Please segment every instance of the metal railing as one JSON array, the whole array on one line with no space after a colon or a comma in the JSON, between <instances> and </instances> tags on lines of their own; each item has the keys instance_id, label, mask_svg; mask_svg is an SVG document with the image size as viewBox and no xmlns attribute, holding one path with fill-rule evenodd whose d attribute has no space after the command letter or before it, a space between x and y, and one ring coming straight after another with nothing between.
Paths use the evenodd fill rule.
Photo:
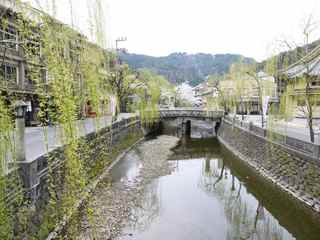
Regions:
<instances>
[{"instance_id":1,"label":"metal railing","mask_svg":"<svg viewBox=\"0 0 320 240\"><path fill-rule=\"evenodd\" d=\"M270 130L263 128L260 126L255 125L251 122L245 121L229 116L225 116L224 121L233 126L241 128L253 133L258 136L262 137L271 141L285 146L298 152L300 152L312 157L320 160L320 145L313 143L309 142L296 138Z\"/></svg>"}]
</instances>

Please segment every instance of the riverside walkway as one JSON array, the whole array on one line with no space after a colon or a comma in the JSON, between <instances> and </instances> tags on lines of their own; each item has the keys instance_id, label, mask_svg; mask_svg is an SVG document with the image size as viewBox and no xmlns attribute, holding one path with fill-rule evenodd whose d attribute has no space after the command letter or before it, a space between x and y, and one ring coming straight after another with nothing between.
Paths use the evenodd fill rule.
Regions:
<instances>
[{"instance_id":1,"label":"riverside walkway","mask_svg":"<svg viewBox=\"0 0 320 240\"><path fill-rule=\"evenodd\" d=\"M26 162L32 161L42 156L48 152L51 152L57 148L62 146L60 135L60 126L50 126L48 127L29 127L25 129L25 144ZM76 125L78 130L78 138L100 130L101 129L111 125L112 119L111 115L98 118L90 118L76 121ZM135 114L121 113L118 117L117 121L135 116Z\"/></svg>"},{"instance_id":2,"label":"riverside walkway","mask_svg":"<svg viewBox=\"0 0 320 240\"><path fill-rule=\"evenodd\" d=\"M277 131L279 133L283 135L301 140L301 141L310 142L310 137L309 130L306 119L299 118L295 118L291 120L286 122L283 120L279 121L275 121L268 127L272 127L273 131ZM252 122L255 126L261 127L261 116L259 115L245 115L244 117L244 121L250 123L248 122ZM320 119L314 119L315 144L316 144L320 145ZM242 116L240 115L236 115L237 119L241 120ZM231 118L235 117L235 115L230 115ZM268 117L267 120L268 122Z\"/></svg>"},{"instance_id":3,"label":"riverside walkway","mask_svg":"<svg viewBox=\"0 0 320 240\"><path fill-rule=\"evenodd\" d=\"M29 127L25 129L25 141L26 161L31 161L61 146L61 139L59 135L59 126L52 126L48 127ZM79 137L81 137L111 125L111 116L106 116L99 118L90 118L82 120L78 120L76 123L78 130ZM290 123L286 124L282 124L278 123L276 127L279 133L308 142L309 140L308 130L306 126L301 124L298 126L294 126ZM160 111L162 116L164 117L185 115L203 117L207 115L199 114L200 109L161 109ZM260 122L259 116L246 116L246 121L252 121L254 124L259 126ZM125 118L129 118L136 115L131 113L121 113L118 118L118 120ZM315 135L316 143L320 144L320 135ZM220 112L217 116L214 114L207 114L209 116L221 117ZM206 109L201 112L207 113ZM236 117L241 119L240 114Z\"/></svg>"},{"instance_id":4,"label":"riverside walkway","mask_svg":"<svg viewBox=\"0 0 320 240\"><path fill-rule=\"evenodd\" d=\"M22 182L24 194L32 204L36 203L46 191L46 178L48 174L48 158L50 154L55 158L51 166L54 168L59 167L64 160L63 148L66 143L62 139L63 130L60 125L54 126L22 128L18 129L12 135L12 149L8 149L7 156L7 172L8 178L16 178L16 172L18 172ZM140 124L136 114L125 114L118 115L117 121L112 121L112 116L106 116L98 118L91 118L75 121L73 125L78 139L82 138L86 141L87 140L95 145L95 154L99 154L102 147L106 144L117 144L118 140L127 136L128 132L134 132ZM9 203L18 194L21 192L21 188L12 190L7 197ZM94 133L103 131L103 137L98 141ZM12 153L16 154L17 158L17 165L12 165ZM79 149L79 154L84 154L86 149ZM111 142L106 141L110 136Z\"/></svg>"}]
</instances>

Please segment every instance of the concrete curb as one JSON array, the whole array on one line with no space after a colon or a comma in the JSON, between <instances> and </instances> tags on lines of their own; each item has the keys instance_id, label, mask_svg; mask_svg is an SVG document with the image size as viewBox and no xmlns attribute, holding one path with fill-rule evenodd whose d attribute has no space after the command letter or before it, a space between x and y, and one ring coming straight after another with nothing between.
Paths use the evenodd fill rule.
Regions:
<instances>
[{"instance_id":1,"label":"concrete curb","mask_svg":"<svg viewBox=\"0 0 320 240\"><path fill-rule=\"evenodd\" d=\"M56 225L55 229L51 232L50 233L46 239L47 240L54 240L68 223L72 217L73 215L83 204L91 195L94 191L99 183L107 176L116 164L122 160L126 154L143 141L145 140L145 137L143 137L138 140L131 146L126 149L118 156L117 156L116 160L111 163L111 165L107 166L99 177L91 183L88 186L84 191L84 197L79 200L75 205L71 212L71 214L64 216L62 220Z\"/></svg>"}]
</instances>

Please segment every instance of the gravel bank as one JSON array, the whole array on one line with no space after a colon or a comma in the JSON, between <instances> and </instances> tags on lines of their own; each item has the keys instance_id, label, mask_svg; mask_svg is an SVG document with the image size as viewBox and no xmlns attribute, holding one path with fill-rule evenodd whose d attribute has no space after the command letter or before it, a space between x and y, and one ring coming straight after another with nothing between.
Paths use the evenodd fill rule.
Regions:
<instances>
[{"instance_id":1,"label":"gravel bank","mask_svg":"<svg viewBox=\"0 0 320 240\"><path fill-rule=\"evenodd\" d=\"M162 176L170 174L173 171L174 167L171 163L167 161L168 156L173 153L169 150L174 147L178 142L177 138L170 136L160 136L158 138L144 142L139 145L127 154L122 161L135 161L138 166L133 177L121 177L119 181L112 182L110 178L102 182L93 195L83 215L80 219L78 229L80 229L80 234L75 238L80 240L95 239L115 239L120 236L131 233L124 233L123 230L126 226L140 224L136 222L138 218L136 214L141 214L146 206L145 192L152 181Z\"/></svg>"}]
</instances>

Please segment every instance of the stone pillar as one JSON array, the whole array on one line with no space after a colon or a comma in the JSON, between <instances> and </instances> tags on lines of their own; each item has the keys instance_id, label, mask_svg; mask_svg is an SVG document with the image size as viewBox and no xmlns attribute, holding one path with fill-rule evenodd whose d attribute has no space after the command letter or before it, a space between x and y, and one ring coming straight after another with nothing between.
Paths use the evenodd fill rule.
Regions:
<instances>
[{"instance_id":1,"label":"stone pillar","mask_svg":"<svg viewBox=\"0 0 320 240\"><path fill-rule=\"evenodd\" d=\"M320 145L315 145L314 158L315 156L315 158L320 160Z\"/></svg>"},{"instance_id":2,"label":"stone pillar","mask_svg":"<svg viewBox=\"0 0 320 240\"><path fill-rule=\"evenodd\" d=\"M29 162L28 161L20 162L19 167L20 174L23 184L23 186L25 190L25 197L29 200L31 204L33 204L37 201L38 197L37 189L40 182L40 180L38 174L38 162L39 161L36 160Z\"/></svg>"},{"instance_id":3,"label":"stone pillar","mask_svg":"<svg viewBox=\"0 0 320 240\"><path fill-rule=\"evenodd\" d=\"M23 184L24 189L25 187L26 193L26 197L32 202L30 203L35 203L37 196L37 188L39 181L37 170L37 161L28 162L26 158L25 149L25 114L27 106L22 100L18 100L20 101L16 101L14 105L16 113L16 121L15 119L16 127L15 144L16 148L15 152L16 156L16 160L19 165L19 171Z\"/></svg>"},{"instance_id":4,"label":"stone pillar","mask_svg":"<svg viewBox=\"0 0 320 240\"><path fill-rule=\"evenodd\" d=\"M15 121L16 129L15 143L16 149L15 153L16 155L16 161L21 162L25 161L26 158L25 153L25 118L23 117L17 117Z\"/></svg>"},{"instance_id":5,"label":"stone pillar","mask_svg":"<svg viewBox=\"0 0 320 240\"><path fill-rule=\"evenodd\" d=\"M249 125L249 131L252 131L252 128L253 124L250 120Z\"/></svg>"},{"instance_id":6,"label":"stone pillar","mask_svg":"<svg viewBox=\"0 0 320 240\"><path fill-rule=\"evenodd\" d=\"M16 159L19 163L25 161L25 114L27 106L22 100L21 100L14 102L15 112L15 118L16 116L15 123L16 127L15 136L15 149Z\"/></svg>"}]
</instances>

